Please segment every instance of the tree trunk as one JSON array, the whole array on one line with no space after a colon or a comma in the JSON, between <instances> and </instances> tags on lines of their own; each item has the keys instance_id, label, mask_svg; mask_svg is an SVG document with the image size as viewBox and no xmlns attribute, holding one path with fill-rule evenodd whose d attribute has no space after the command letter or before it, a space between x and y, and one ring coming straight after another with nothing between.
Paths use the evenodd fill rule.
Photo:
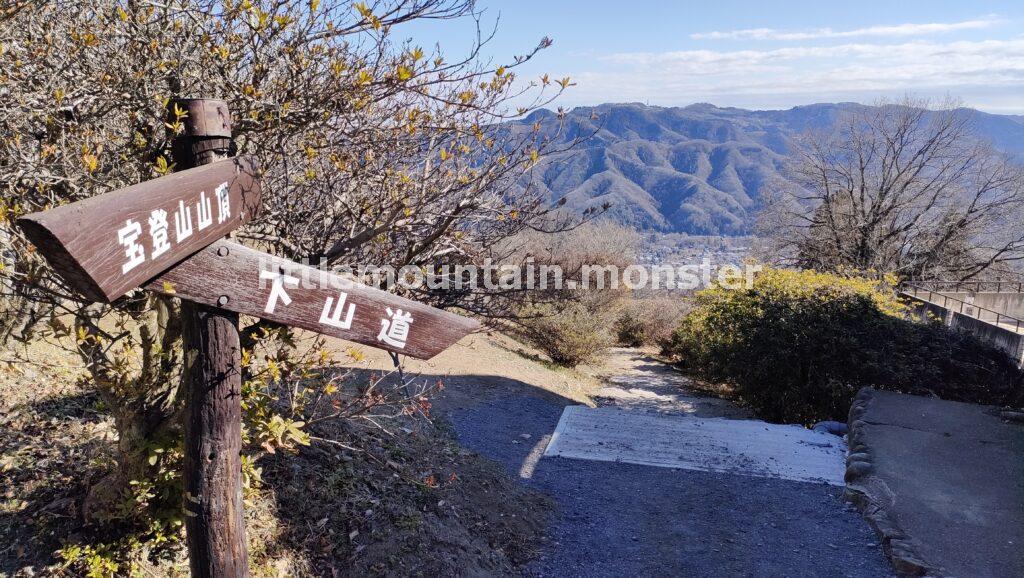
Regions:
<instances>
[{"instance_id":1,"label":"tree trunk","mask_svg":"<svg viewBox=\"0 0 1024 578\"><path fill-rule=\"evenodd\" d=\"M177 318L178 312L171 300L156 296L152 309L146 312L139 326L141 363L142 370L132 376L126 385L123 377L107 357L102 343L88 339L79 345L78 352L89 368L93 380L105 405L110 409L118 436L117 448L118 469L90 488L83 507L83 517L90 521L104 518L123 499L131 481L152 479L156 470L163 466L148 463L151 448L172 446L181 433L179 417L180 403L179 394L181 356L176 353L180 347L180 329ZM99 334L97 326L105 312L105 305L94 304L84 308L76 318L74 328L76 335L80 330L91 337Z\"/></svg>"}]
</instances>

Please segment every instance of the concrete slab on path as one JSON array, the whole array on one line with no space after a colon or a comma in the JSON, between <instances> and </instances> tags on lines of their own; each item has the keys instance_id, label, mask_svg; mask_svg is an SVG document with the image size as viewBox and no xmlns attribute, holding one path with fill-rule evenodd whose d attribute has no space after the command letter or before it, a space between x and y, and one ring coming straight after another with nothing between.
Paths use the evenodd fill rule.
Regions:
<instances>
[{"instance_id":1,"label":"concrete slab on path","mask_svg":"<svg viewBox=\"0 0 1024 578\"><path fill-rule=\"evenodd\" d=\"M617 462L673 468L842 485L845 467L846 445L840 437L808 430L799 426L769 424L758 420L709 419L680 415L661 415L612 407L590 408L583 406L566 406L544 455L578 459Z\"/></svg>"},{"instance_id":2,"label":"concrete slab on path","mask_svg":"<svg viewBox=\"0 0 1024 578\"><path fill-rule=\"evenodd\" d=\"M849 493L875 527L896 569L904 573L978 578L1024 576L1024 426L1001 420L997 408L865 389L858 396L851 411Z\"/></svg>"}]
</instances>

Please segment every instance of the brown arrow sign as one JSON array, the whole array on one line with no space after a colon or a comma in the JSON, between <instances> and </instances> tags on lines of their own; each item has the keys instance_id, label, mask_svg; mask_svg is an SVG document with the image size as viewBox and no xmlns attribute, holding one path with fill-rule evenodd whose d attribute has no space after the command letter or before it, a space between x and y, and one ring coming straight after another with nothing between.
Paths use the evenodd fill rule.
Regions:
<instances>
[{"instance_id":1,"label":"brown arrow sign","mask_svg":"<svg viewBox=\"0 0 1024 578\"><path fill-rule=\"evenodd\" d=\"M33 213L18 219L18 223L29 239L66 282L85 296L96 301L112 301L156 276L249 220L258 209L260 199L256 165L250 157L238 157L176 173L42 212Z\"/></svg>"},{"instance_id":2,"label":"brown arrow sign","mask_svg":"<svg viewBox=\"0 0 1024 578\"><path fill-rule=\"evenodd\" d=\"M342 277L260 252L230 241L219 240L146 285L146 289L308 330L423 359L431 358L480 326L476 321L348 280Z\"/></svg>"}]
</instances>

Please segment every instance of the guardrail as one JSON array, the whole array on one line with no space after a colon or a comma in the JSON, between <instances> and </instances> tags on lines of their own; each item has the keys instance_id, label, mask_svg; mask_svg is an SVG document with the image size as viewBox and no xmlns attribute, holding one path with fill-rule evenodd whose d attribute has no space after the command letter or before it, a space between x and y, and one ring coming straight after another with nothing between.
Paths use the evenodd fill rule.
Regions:
<instances>
[{"instance_id":1,"label":"guardrail","mask_svg":"<svg viewBox=\"0 0 1024 578\"><path fill-rule=\"evenodd\" d=\"M933 290L937 292L947 291L952 292L969 292L974 293L989 292L1024 293L1024 283L1020 282L996 281L940 281L933 280L929 281L913 281L907 285Z\"/></svg>"},{"instance_id":2,"label":"guardrail","mask_svg":"<svg viewBox=\"0 0 1024 578\"><path fill-rule=\"evenodd\" d=\"M1021 328L1024 327L1024 320L973 304L957 298L926 288L911 284L903 284L900 289L904 293L920 299L922 293L926 293L928 297L924 301L940 306L950 311L955 311L963 315L987 322L991 322L991 319L983 319L981 315L982 310L995 316L995 326L1012 325L1017 333L1021 333ZM951 301L954 307L950 306ZM937 299L941 297L941 302Z\"/></svg>"}]
</instances>

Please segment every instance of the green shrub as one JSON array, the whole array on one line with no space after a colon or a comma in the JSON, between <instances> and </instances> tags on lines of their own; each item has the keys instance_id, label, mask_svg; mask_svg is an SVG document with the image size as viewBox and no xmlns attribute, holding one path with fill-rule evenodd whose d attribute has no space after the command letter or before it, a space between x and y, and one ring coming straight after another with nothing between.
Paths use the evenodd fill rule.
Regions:
<instances>
[{"instance_id":1,"label":"green shrub","mask_svg":"<svg viewBox=\"0 0 1024 578\"><path fill-rule=\"evenodd\" d=\"M645 326L642 318L635 314L631 307L621 311L617 318L614 325L614 329L618 343L628 347L639 347L645 344L646 340Z\"/></svg>"},{"instance_id":2,"label":"green shrub","mask_svg":"<svg viewBox=\"0 0 1024 578\"><path fill-rule=\"evenodd\" d=\"M714 286L695 295L694 308L684 319L666 349L685 368L706 379L729 383L765 420L804 423L825 419L845 420L853 395L864 386L910 393L935 394L945 399L994 404L1021 403L1020 372L1009 356L967 334L954 331L935 323L915 323L906 318L906 307L897 299L891 282L805 271L765 269L755 278L752 287L735 290Z\"/></svg>"}]
</instances>

